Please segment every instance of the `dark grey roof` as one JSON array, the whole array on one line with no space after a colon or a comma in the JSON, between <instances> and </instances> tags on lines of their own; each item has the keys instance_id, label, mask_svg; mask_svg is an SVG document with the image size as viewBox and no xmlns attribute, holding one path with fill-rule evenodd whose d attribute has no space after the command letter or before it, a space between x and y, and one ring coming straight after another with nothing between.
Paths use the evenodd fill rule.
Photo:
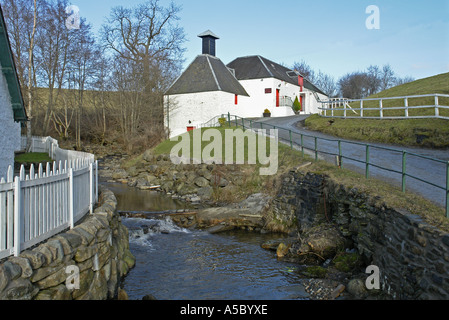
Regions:
<instances>
[{"instance_id":1,"label":"dark grey roof","mask_svg":"<svg viewBox=\"0 0 449 320\"><path fill-rule=\"evenodd\" d=\"M27 121L27 116L24 104L15 64L9 40L5 22L1 6L0 7L0 64L1 70L4 75L5 76L11 98L11 102L14 116L14 120L17 122L22 122Z\"/></svg>"},{"instance_id":2,"label":"dark grey roof","mask_svg":"<svg viewBox=\"0 0 449 320\"><path fill-rule=\"evenodd\" d=\"M209 30L206 31L198 35L198 37L202 38L203 37L211 37L217 39L221 39L218 36L211 31Z\"/></svg>"},{"instance_id":3,"label":"dark grey roof","mask_svg":"<svg viewBox=\"0 0 449 320\"><path fill-rule=\"evenodd\" d=\"M244 96L249 96L247 92L230 71L219 58L207 54L203 54L196 57L196 58L173 84L165 94L168 95L194 93L216 91L222 91Z\"/></svg>"},{"instance_id":4,"label":"dark grey roof","mask_svg":"<svg viewBox=\"0 0 449 320\"><path fill-rule=\"evenodd\" d=\"M298 86L298 77L300 74L279 64L257 55L258 56L250 56L237 58L228 64L227 67L235 70L235 77L239 80L261 79L266 78L275 78ZM321 90L306 79L304 79L304 87L310 90L324 94Z\"/></svg>"}]
</instances>

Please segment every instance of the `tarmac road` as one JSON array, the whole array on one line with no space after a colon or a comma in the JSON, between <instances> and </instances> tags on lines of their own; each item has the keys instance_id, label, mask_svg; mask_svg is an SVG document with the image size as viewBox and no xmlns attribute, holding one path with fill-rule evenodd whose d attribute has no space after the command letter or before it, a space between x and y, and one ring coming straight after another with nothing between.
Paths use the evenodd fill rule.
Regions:
<instances>
[{"instance_id":1,"label":"tarmac road","mask_svg":"<svg viewBox=\"0 0 449 320\"><path fill-rule=\"evenodd\" d=\"M428 181L445 189L447 176L447 163L449 159L449 150L443 150L425 149L397 146L378 143L370 143L369 153L370 163L369 169L371 177L387 181L401 188L402 178L402 167L403 151L444 161L444 163L437 162L410 154L406 155L406 174ZM279 138L285 142L290 141L290 129L296 149L301 143L300 134L319 137L318 142L318 149L320 158L336 164L336 155L338 155L338 138L309 130L297 125L301 121L307 119L306 115L278 118L267 118L253 119L252 128L261 128L272 129L275 125L279 130ZM366 162L366 144L355 141L340 139L343 157L342 162L343 167L365 174L366 164L345 158L347 157ZM422 195L441 207L446 207L446 191L408 176L406 176L406 190ZM303 142L308 154L314 155L315 145L315 138L303 136ZM374 166L376 165L398 171L399 173L391 172ZM400 152L385 149L383 148L396 149ZM248 119L244 125L249 127ZM323 152L332 153L328 155ZM329 139L330 141L321 139Z\"/></svg>"}]
</instances>

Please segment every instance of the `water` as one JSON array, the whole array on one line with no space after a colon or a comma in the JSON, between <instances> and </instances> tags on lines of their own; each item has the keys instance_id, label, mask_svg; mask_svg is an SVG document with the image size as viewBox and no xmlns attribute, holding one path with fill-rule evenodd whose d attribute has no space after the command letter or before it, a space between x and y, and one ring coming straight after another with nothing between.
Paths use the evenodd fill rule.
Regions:
<instances>
[{"instance_id":1,"label":"water","mask_svg":"<svg viewBox=\"0 0 449 320\"><path fill-rule=\"evenodd\" d=\"M104 183L107 187L110 190L114 193L118 201L117 208L118 212L123 211L129 212L136 211L143 211L147 212L156 211L174 210L179 209L187 209L191 207L184 202L179 200L173 199L169 196L154 191L146 190L142 190L135 188L128 187L127 185L118 183Z\"/></svg>"},{"instance_id":2,"label":"water","mask_svg":"<svg viewBox=\"0 0 449 320\"><path fill-rule=\"evenodd\" d=\"M123 287L131 300L141 300L143 296L150 294L160 300L281 300L304 299L308 297L301 282L300 276L293 271L297 265L277 260L273 251L264 250L260 245L267 240L282 237L281 235L250 233L241 231L213 234L198 230L188 230L177 227L168 217L161 220L153 219L122 218L122 222L130 229L130 248L136 259L136 265L124 279ZM124 186L108 185L110 189L116 193L119 209L125 211L152 211L183 208L184 204L163 195L152 192L135 190Z\"/></svg>"}]
</instances>

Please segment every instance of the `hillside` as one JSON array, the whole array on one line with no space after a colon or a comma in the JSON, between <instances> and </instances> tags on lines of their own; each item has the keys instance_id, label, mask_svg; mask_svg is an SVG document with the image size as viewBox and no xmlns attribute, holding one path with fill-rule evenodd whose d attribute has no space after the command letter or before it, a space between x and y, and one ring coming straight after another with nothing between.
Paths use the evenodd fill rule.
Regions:
<instances>
[{"instance_id":1,"label":"hillside","mask_svg":"<svg viewBox=\"0 0 449 320\"><path fill-rule=\"evenodd\" d=\"M372 96L369 98L391 97L417 95L433 93L449 94L449 73L444 73L438 75L426 78L421 79L408 83L388 89Z\"/></svg>"},{"instance_id":2,"label":"hillside","mask_svg":"<svg viewBox=\"0 0 449 320\"><path fill-rule=\"evenodd\" d=\"M328 118L323 118L318 115L313 115L306 120L306 128L333 135L337 137L365 141L377 142L407 146L419 146L429 148L449 148L449 120L439 119L411 119L385 120L363 119L334 119L331 123ZM389 89L366 98L397 97L438 93L449 94L449 72L431 77L421 79L395 87ZM404 110L387 110L392 107L403 106L404 99L384 100L384 116L403 115ZM434 105L434 96L425 98L415 98L408 101L409 106ZM409 116L433 115L435 111L433 107L429 109L409 109ZM363 107L378 107L379 101L365 101ZM365 110L365 116L378 116L380 111L371 111ZM439 104L449 106L449 98L439 98ZM449 117L449 110L440 109L440 115ZM343 111L335 111L335 115L342 115ZM359 108L358 103L353 103L352 107Z\"/></svg>"}]
</instances>

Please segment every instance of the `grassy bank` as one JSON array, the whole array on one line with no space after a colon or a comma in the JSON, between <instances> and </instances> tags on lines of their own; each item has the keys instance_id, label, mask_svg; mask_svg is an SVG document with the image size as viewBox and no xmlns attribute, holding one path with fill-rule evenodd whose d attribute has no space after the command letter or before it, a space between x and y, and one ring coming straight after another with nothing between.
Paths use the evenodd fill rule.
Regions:
<instances>
[{"instance_id":1,"label":"grassy bank","mask_svg":"<svg viewBox=\"0 0 449 320\"><path fill-rule=\"evenodd\" d=\"M307 119L305 123L308 129L325 133L338 137L363 141L379 142L407 146L416 146L432 148L449 148L449 120L439 119L411 119L385 120L363 119L335 119L325 118L315 115ZM444 94L449 94L449 72L432 77L422 79L392 88L371 96L367 98L378 98L399 97L439 93ZM404 116L404 110L396 110L390 108L404 106L404 99L400 99L386 100L383 103L385 117L392 116ZM410 98L407 105L412 106L435 105L434 97ZM435 115L435 108L423 109L409 109L409 116ZM379 108L379 101L364 101L364 108ZM371 110L365 110L364 116L379 116L379 111ZM439 98L439 104L449 106L449 98ZM440 116L449 116L449 109L440 109ZM344 112L337 109L333 115L342 116ZM360 103L351 103L352 108L360 108ZM357 116L351 112L349 116Z\"/></svg>"},{"instance_id":2,"label":"grassy bank","mask_svg":"<svg viewBox=\"0 0 449 320\"><path fill-rule=\"evenodd\" d=\"M47 153L25 153L21 154L18 154L15 158L15 162L20 164L41 163L51 162L53 161L49 156Z\"/></svg>"},{"instance_id":3,"label":"grassy bank","mask_svg":"<svg viewBox=\"0 0 449 320\"><path fill-rule=\"evenodd\" d=\"M320 117L319 115L313 115L305 120L305 125L309 130L318 131L341 138L363 141L376 142L406 146L417 146L427 148L449 148L449 120L439 119L419 119L397 120L352 119L332 119Z\"/></svg>"},{"instance_id":4,"label":"grassy bank","mask_svg":"<svg viewBox=\"0 0 449 320\"><path fill-rule=\"evenodd\" d=\"M215 167L223 177L239 175L243 183L239 185L231 185L220 190L215 196L222 201L237 202L254 193L262 192L277 197L277 190L283 182L282 175L303 165L300 172L326 175L334 181L343 185L348 188L357 190L377 199L380 203L384 203L390 207L403 209L422 217L430 224L449 232L449 221L444 214L444 210L423 198L412 193L402 193L400 189L382 181L371 178L367 180L363 175L346 169L342 169L323 161L313 161L308 155L303 158L300 151L290 149L287 145L279 144L279 168L277 174L273 176L261 176L258 169L261 164L251 165L222 165ZM179 142L165 141L150 151L153 155L169 154L173 147ZM144 162L142 154L129 160L123 164L124 169L135 166ZM203 142L202 149L206 147L211 142ZM224 134L223 127L220 131Z\"/></svg>"}]
</instances>

